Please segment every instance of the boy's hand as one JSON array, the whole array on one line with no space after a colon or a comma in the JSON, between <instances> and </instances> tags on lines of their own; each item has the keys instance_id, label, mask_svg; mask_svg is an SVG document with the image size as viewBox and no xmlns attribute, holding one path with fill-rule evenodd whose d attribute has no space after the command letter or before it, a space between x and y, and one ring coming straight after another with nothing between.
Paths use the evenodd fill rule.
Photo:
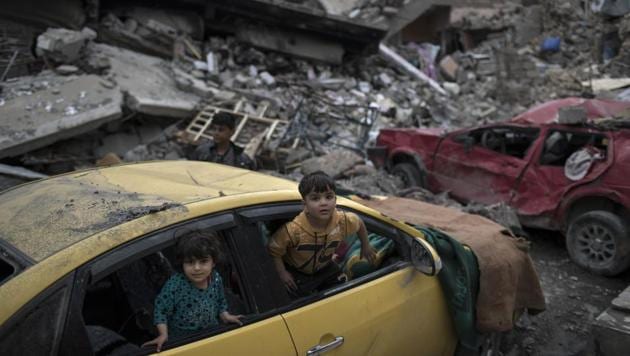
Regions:
<instances>
[{"instance_id":1,"label":"boy's hand","mask_svg":"<svg viewBox=\"0 0 630 356\"><path fill-rule=\"evenodd\" d=\"M159 336L152 340L144 343L142 346L143 347L147 346L156 345L156 352L160 352L163 344L167 341L169 335L165 334L160 334Z\"/></svg>"},{"instance_id":2,"label":"boy's hand","mask_svg":"<svg viewBox=\"0 0 630 356\"><path fill-rule=\"evenodd\" d=\"M361 257L366 259L372 264L374 264L376 260L376 253L374 249L373 249L371 245L367 244L367 246L362 246L361 249Z\"/></svg>"},{"instance_id":3,"label":"boy's hand","mask_svg":"<svg viewBox=\"0 0 630 356\"><path fill-rule=\"evenodd\" d=\"M293 277L288 271L284 270L284 271L279 272L280 279L281 279L288 291L293 291L297 290L297 286L293 278Z\"/></svg>"},{"instance_id":4,"label":"boy's hand","mask_svg":"<svg viewBox=\"0 0 630 356\"><path fill-rule=\"evenodd\" d=\"M243 325L242 321L240 319L244 317L244 315L233 315L226 311L227 312L222 313L221 315L221 319L226 323L232 323L237 324L241 326Z\"/></svg>"}]
</instances>

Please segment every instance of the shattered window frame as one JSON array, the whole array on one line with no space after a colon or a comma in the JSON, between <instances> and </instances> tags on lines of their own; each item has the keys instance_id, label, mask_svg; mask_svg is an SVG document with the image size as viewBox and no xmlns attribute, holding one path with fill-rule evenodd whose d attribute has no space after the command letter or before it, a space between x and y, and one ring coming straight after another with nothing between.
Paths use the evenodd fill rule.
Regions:
<instances>
[{"instance_id":1,"label":"shattered window frame","mask_svg":"<svg viewBox=\"0 0 630 356\"><path fill-rule=\"evenodd\" d=\"M452 135L452 141L465 146L476 147L502 155L512 157L516 159L525 160L530 153L541 133L541 129L537 127L526 127L507 125L498 125L496 126L488 126L470 129L464 132L458 132ZM496 143L496 147L492 147L487 141L485 146L483 137L486 132L492 132L496 132L492 135L488 135L485 140L492 139ZM506 141L498 142L498 141L500 135ZM509 139L513 140L511 144L505 144ZM518 147L518 149L513 148L518 145L527 147Z\"/></svg>"},{"instance_id":2,"label":"shattered window frame","mask_svg":"<svg viewBox=\"0 0 630 356\"><path fill-rule=\"evenodd\" d=\"M552 127L546 131L544 139L541 144L542 146L540 153L536 160L538 165L545 167L555 167L559 168L563 167L571 154L585 147L592 146L597 148L604 153L604 157L608 157L612 138L605 132L594 132L587 130L574 129L563 127ZM547 141L553 134L559 132L565 135L567 142L567 147L564 154L559 158L549 162L545 155L549 153L549 149L547 146ZM586 143L576 143L576 137L587 137Z\"/></svg>"}]
</instances>

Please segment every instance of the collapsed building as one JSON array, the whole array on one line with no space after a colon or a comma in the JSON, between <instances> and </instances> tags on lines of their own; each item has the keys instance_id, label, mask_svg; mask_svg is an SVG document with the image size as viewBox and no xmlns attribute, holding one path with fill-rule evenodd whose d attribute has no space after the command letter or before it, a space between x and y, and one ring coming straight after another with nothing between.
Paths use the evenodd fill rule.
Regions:
<instances>
[{"instance_id":1,"label":"collapsed building","mask_svg":"<svg viewBox=\"0 0 630 356\"><path fill-rule=\"evenodd\" d=\"M185 159L187 149L208 137L205 131L216 111L234 112L240 119L234 140L270 169L286 173L308 171L319 155L339 155L345 159L333 174L339 178L352 177L353 185L374 169L365 166L364 151L381 127L438 127L449 129L507 118L533 104L557 97L576 95L628 97L627 89L628 15L622 9L606 7L604 1L587 8L581 1L413 1L391 0L367 1L200 1L90 1L68 0L54 4L34 0L3 6L0 10L2 92L0 96L0 158L4 163L51 175L115 160ZM397 187L383 183L376 192L393 193ZM374 184L359 184L368 191Z\"/></svg>"}]
</instances>

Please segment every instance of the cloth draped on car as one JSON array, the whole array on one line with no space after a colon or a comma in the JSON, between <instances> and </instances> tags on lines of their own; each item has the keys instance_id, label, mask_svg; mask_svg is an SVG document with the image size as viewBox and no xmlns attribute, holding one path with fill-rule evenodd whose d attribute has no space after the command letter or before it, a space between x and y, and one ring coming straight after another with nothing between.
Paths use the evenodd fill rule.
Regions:
<instances>
[{"instance_id":1,"label":"cloth draped on car","mask_svg":"<svg viewBox=\"0 0 630 356\"><path fill-rule=\"evenodd\" d=\"M457 333L458 339L458 354L469 354L474 355L478 349L481 338L476 329L475 320L475 307L478 293L479 269L475 255L471 250L448 235L436 229L416 225L415 228L423 232L427 240L436 250L442 259L443 267L438 276L447 300Z\"/></svg>"},{"instance_id":2,"label":"cloth draped on car","mask_svg":"<svg viewBox=\"0 0 630 356\"><path fill-rule=\"evenodd\" d=\"M476 329L482 333L507 331L513 329L515 316L527 309L531 315L545 310L545 300L538 276L528 252L529 245L526 241L506 235L503 227L481 216L464 213L456 210L405 198L390 197L383 200L369 200L354 198L359 202L395 219L418 225L437 228L471 249L477 258L479 269L479 290L476 303Z\"/></svg>"}]
</instances>

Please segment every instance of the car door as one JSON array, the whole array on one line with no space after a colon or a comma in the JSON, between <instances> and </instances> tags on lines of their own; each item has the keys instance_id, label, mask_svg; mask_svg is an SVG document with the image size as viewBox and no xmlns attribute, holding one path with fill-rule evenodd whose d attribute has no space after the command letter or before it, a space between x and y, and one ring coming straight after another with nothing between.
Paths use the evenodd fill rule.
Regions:
<instances>
[{"instance_id":1,"label":"car door","mask_svg":"<svg viewBox=\"0 0 630 356\"><path fill-rule=\"evenodd\" d=\"M538 135L538 129L506 126L492 126L477 129L454 133L446 137L440 144L435 156L434 171L434 177L441 191L449 191L455 198L465 201L473 201L485 204L491 204L509 201L518 178L526 167L529 148Z\"/></svg>"},{"instance_id":2,"label":"car door","mask_svg":"<svg viewBox=\"0 0 630 356\"><path fill-rule=\"evenodd\" d=\"M280 309L290 331L298 355L310 355L328 353L332 355L419 355L442 355L453 351L455 339L453 327L437 277L430 277L417 272L403 256L399 260L368 274L338 285L319 294L294 300ZM248 223L284 218L288 220L300 212L300 205L294 205L259 208L241 212ZM396 240L397 248L404 252L403 237L398 230L371 217L360 215L370 232ZM262 239L266 241L274 229L267 229ZM282 225L276 223L275 229Z\"/></svg>"},{"instance_id":3,"label":"car door","mask_svg":"<svg viewBox=\"0 0 630 356\"><path fill-rule=\"evenodd\" d=\"M168 355L247 355L254 354L277 355L295 355L295 349L283 318L265 304L265 299L256 299L246 282L253 278L238 260L238 256L233 239L237 235L238 227L232 213L222 213L186 223L152 235L141 238L131 244L116 249L81 270L83 284L77 286L78 293L73 299L83 319L84 326L92 343L92 351L79 354L107 354L113 346L105 339L114 340L117 354L149 354L155 352L155 347L139 347L143 343L152 339L152 313L144 313L144 309L150 309L156 294L148 296L153 283L146 280L157 280L156 276L173 266L174 245L178 237L187 232L196 230L217 232L227 260L215 266L222 277L230 313L245 315L242 326L221 324L187 336L168 340L164 345L161 354Z\"/></svg>"},{"instance_id":4,"label":"car door","mask_svg":"<svg viewBox=\"0 0 630 356\"><path fill-rule=\"evenodd\" d=\"M547 214L548 219L539 220L544 224L540 227L554 227L562 222L553 220L552 214L561 202L564 195L574 187L593 181L609 168L614 158L609 149L613 138L607 133L591 129L571 128L559 126L553 126L546 130L544 137L538 146L531 164L524 173L516 190L516 195L511 203L521 215L536 216ZM577 151L585 148L589 146L592 150L600 152L601 157L594 160L584 177L574 181L568 178L565 173L565 165L568 158Z\"/></svg>"}]
</instances>

